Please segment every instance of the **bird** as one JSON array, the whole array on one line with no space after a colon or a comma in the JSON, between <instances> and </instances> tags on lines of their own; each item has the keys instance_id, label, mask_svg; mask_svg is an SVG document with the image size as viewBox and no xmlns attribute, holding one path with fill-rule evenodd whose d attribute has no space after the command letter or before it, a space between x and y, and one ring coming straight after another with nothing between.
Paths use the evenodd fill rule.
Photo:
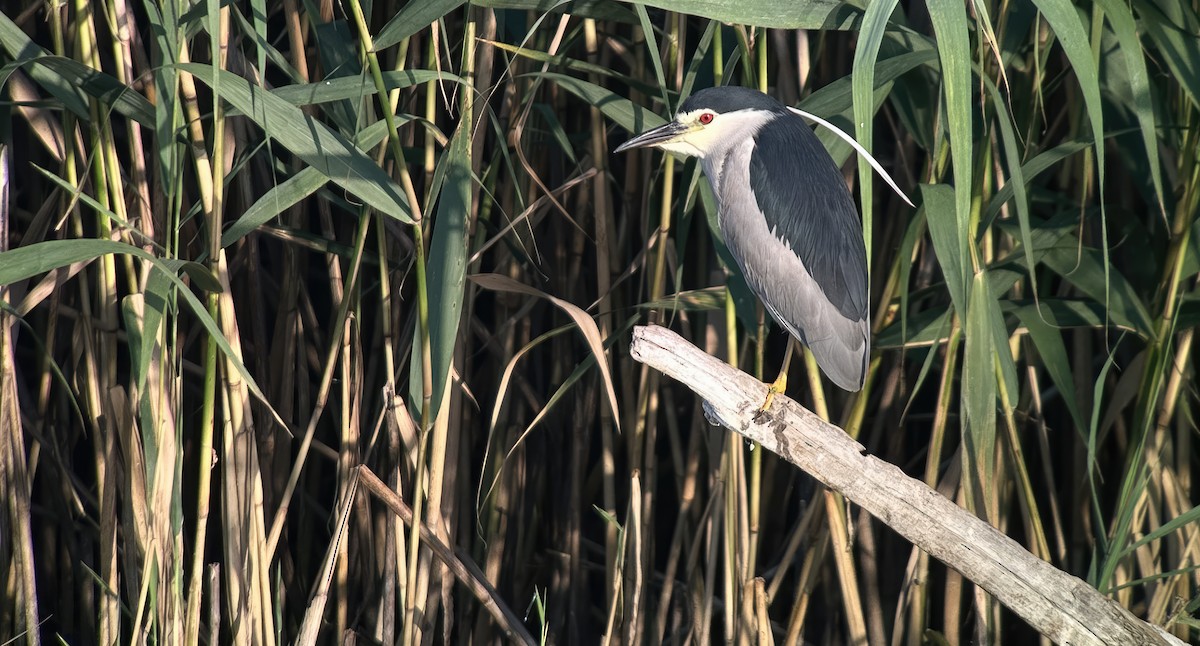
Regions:
<instances>
[{"instance_id":1,"label":"bird","mask_svg":"<svg viewBox=\"0 0 1200 646\"><path fill-rule=\"evenodd\" d=\"M723 86L698 90L681 103L673 121L641 133L616 148L614 152L650 147L698 159L717 202L719 233L748 285L775 321L811 352L818 365L834 384L847 391L858 392L864 384L870 352L869 282L861 219L842 174L801 114L765 93L745 87ZM781 375L771 387L761 410L766 411L775 395L784 392L793 343L789 340Z\"/></svg>"}]
</instances>

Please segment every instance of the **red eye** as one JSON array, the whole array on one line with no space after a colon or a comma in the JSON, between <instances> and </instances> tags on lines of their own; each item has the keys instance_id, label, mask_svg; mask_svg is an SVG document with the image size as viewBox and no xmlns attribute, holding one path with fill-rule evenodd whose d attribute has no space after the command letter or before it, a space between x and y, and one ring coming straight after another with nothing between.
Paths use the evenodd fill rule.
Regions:
<instances>
[{"instance_id":1,"label":"red eye","mask_svg":"<svg viewBox=\"0 0 1200 646\"><path fill-rule=\"evenodd\" d=\"M702 113L699 117L699 123L706 125L712 122L714 118L715 114L708 112Z\"/></svg>"}]
</instances>

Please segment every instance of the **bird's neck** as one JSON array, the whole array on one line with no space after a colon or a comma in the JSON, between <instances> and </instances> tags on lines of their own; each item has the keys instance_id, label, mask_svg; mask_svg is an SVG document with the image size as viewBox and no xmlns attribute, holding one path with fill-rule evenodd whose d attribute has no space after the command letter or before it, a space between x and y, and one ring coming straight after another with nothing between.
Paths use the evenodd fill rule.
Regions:
<instances>
[{"instance_id":1,"label":"bird's neck","mask_svg":"<svg viewBox=\"0 0 1200 646\"><path fill-rule=\"evenodd\" d=\"M701 167L705 175L715 190L720 184L721 176L728 154L726 151L722 151L718 154L711 154L700 158Z\"/></svg>"}]
</instances>

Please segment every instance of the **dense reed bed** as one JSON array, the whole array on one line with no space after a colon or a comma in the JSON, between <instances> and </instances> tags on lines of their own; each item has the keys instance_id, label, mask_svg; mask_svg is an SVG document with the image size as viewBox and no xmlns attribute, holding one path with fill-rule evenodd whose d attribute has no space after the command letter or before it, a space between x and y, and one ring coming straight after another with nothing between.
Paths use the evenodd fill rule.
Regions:
<instances>
[{"instance_id":1,"label":"dense reed bed","mask_svg":"<svg viewBox=\"0 0 1200 646\"><path fill-rule=\"evenodd\" d=\"M750 296L715 231L715 205L695 163L647 152L613 157L611 148L667 116L693 89L718 84L750 85L836 123L869 148L918 206L909 207L827 130L818 129L861 203L871 269L874 352L865 390L848 395L822 379L812 362L794 362L790 393L865 445L1133 611L1190 642L1199 638L1195 330L1200 321L1200 46L1195 0L888 1L680 0L665 8L605 0L184 2L10 2L1 18L0 266L0 643L649 643L910 644L1025 643L1037 635L973 586L795 469L707 423L694 396L628 357L631 326L656 322L767 381L779 367L785 338Z\"/></svg>"}]
</instances>

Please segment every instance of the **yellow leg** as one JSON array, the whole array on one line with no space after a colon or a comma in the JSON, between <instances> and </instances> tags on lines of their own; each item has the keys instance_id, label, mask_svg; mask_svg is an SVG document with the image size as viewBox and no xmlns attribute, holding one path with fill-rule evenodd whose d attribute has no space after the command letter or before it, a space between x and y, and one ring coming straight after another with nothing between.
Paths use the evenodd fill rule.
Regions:
<instances>
[{"instance_id":1,"label":"yellow leg","mask_svg":"<svg viewBox=\"0 0 1200 646\"><path fill-rule=\"evenodd\" d=\"M769 388L766 398L759 410L758 415L766 412L770 407L776 395L785 393L788 379L788 372L794 349L793 344L797 342L789 336L785 355L781 369L776 379Z\"/></svg>"}]
</instances>

